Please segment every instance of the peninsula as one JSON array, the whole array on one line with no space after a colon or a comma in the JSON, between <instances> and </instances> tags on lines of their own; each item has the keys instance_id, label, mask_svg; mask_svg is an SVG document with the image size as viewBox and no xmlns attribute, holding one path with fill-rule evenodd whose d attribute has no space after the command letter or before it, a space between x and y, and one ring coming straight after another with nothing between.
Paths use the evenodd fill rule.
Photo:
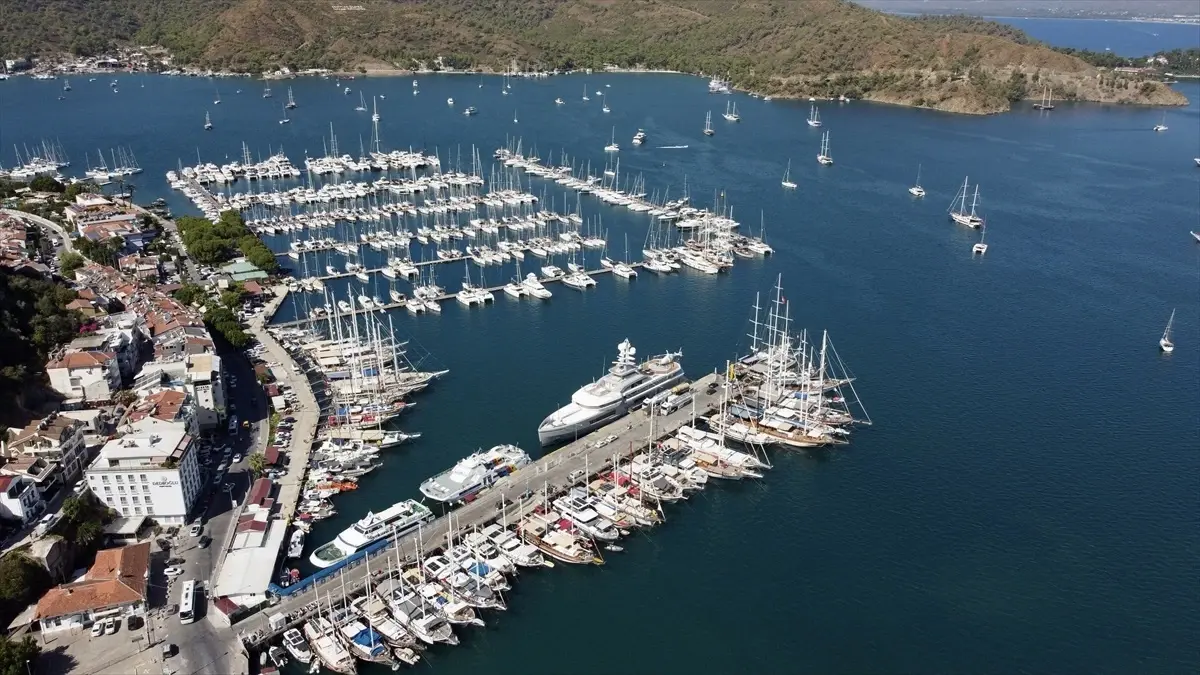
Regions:
<instances>
[{"instance_id":1,"label":"peninsula","mask_svg":"<svg viewBox=\"0 0 1200 675\"><path fill-rule=\"evenodd\" d=\"M1031 41L1018 31L982 20L910 18L890 15L843 0L737 2L727 0L359 0L354 4L302 1L283 3L270 0L179 0L165 5L151 0L124 0L101 6L69 0L43 0L0 9L0 45L12 56L95 53L120 45L155 44L168 47L178 63L256 73L278 69L328 68L381 74L438 67L496 72L523 69L557 70L643 67L722 76L737 88L777 97L844 96L961 113L983 114L1007 111L1015 101L1039 97L1048 86L1058 99L1127 104L1184 105L1187 99L1155 79L1103 69Z\"/></svg>"}]
</instances>

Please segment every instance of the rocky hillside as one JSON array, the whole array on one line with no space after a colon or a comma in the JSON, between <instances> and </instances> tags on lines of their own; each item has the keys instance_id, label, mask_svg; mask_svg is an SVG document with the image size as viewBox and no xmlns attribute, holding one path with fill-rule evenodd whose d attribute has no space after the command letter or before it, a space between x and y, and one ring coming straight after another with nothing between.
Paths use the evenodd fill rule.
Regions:
<instances>
[{"instance_id":1,"label":"rocky hillside","mask_svg":"<svg viewBox=\"0 0 1200 675\"><path fill-rule=\"evenodd\" d=\"M1183 104L1183 97L1158 83L1123 80L1026 39L1019 31L976 20L922 20L888 15L842 0L395 0L346 0L347 4L301 0L111 0L106 4L75 0L26 0L0 5L0 44L25 45L30 50L79 47L63 39L73 33L39 25L21 33L21 25L62 19L64 6L76 6L90 18L91 34L81 44L101 43L111 19L111 41L159 42L192 63L257 72L282 65L380 71L410 69L440 63L448 67L502 70L515 61L522 67L561 68L636 66L728 75L738 87L779 96L840 95L970 113L1006 111L1014 101L1039 95L1044 81L1053 81L1057 98L1144 104Z\"/></svg>"}]
</instances>

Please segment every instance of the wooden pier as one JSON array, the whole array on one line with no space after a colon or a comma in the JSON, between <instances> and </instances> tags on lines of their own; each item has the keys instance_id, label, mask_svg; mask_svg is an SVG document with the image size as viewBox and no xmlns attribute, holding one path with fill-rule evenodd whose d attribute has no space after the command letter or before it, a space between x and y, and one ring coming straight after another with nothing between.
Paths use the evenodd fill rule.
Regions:
<instances>
[{"instance_id":1,"label":"wooden pier","mask_svg":"<svg viewBox=\"0 0 1200 675\"><path fill-rule=\"evenodd\" d=\"M364 309L356 305L350 312L338 312L337 316L341 317L392 311L406 306L407 302L389 302L378 308ZM325 314L321 316L310 316L305 318L269 324L273 327L289 328L327 320L329 315ZM601 268L596 270L586 271L586 274L593 277L612 273L612 268ZM456 299L456 293L446 293L437 297L435 301L439 303ZM545 286L563 281L564 277L557 277L550 279L539 279ZM493 294L503 294L503 290L506 284L485 288ZM636 269L641 268L643 263L629 263L629 267ZM369 274L380 272L382 268L373 270L364 270ZM352 276L352 273L335 277L325 277L321 279L339 278L343 276ZM565 287L585 293L587 289L573 289L573 287Z\"/></svg>"},{"instance_id":2,"label":"wooden pier","mask_svg":"<svg viewBox=\"0 0 1200 675\"><path fill-rule=\"evenodd\" d=\"M398 548L400 558L407 562L415 561L418 548L427 554L446 545L449 532L481 527L504 518L512 525L541 502L543 489L552 496L573 482L567 478L573 472L586 469L591 474L606 472L613 456L627 458L645 449L650 441L651 419L645 410L638 410L547 454L524 468L499 481L472 502L437 519L421 530L401 537L370 556L372 585L377 585L387 578L388 560L395 561ZM309 616L318 597L320 606L339 605L344 597L361 595L365 588L367 565L362 560L327 578L254 614L234 626L248 650L262 650L288 628L302 624ZM716 373L704 376L692 384L696 416L704 416L719 409L720 389L709 394L708 387L719 382ZM667 415L653 417L655 441L671 436L681 427L694 421L691 405ZM528 572L532 574L555 574L552 568ZM271 615L282 615L285 619L272 625ZM520 498L527 490L535 494L531 499ZM600 445L607 436L614 436L615 440ZM502 498L511 501L505 507Z\"/></svg>"}]
</instances>

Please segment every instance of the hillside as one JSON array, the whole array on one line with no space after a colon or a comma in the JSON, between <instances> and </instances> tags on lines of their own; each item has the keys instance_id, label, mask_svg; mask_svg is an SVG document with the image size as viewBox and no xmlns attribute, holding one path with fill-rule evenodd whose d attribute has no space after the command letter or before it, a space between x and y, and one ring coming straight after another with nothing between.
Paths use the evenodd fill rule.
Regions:
<instances>
[{"instance_id":1,"label":"hillside","mask_svg":"<svg viewBox=\"0 0 1200 675\"><path fill-rule=\"evenodd\" d=\"M974 20L924 20L892 16L841 0L760 0L756 2L727 0L357 0L353 6L306 0L110 0L104 4L82 0L28 0L0 5L0 44L27 51L65 50L94 51L106 42L161 43L187 62L254 72L286 66L393 71L432 65L439 56L447 67L504 70L515 60L526 68L602 68L605 64L727 74L737 87L779 96L840 95L968 113L1007 111L1012 101L1039 94L1044 83L1052 83L1057 97L1121 103L1183 104L1183 97L1158 83L1128 81L1101 73L1079 59L1034 44L1017 31Z\"/></svg>"}]
</instances>

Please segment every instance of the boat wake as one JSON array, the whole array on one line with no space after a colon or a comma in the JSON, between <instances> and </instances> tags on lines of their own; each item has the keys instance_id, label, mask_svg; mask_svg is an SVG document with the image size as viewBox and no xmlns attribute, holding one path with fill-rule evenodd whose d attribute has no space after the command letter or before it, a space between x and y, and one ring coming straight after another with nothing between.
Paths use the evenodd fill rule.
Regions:
<instances>
[{"instance_id":1,"label":"boat wake","mask_svg":"<svg viewBox=\"0 0 1200 675\"><path fill-rule=\"evenodd\" d=\"M657 146L657 149L686 149L690 146L686 145L674 145L670 146Z\"/></svg>"}]
</instances>

